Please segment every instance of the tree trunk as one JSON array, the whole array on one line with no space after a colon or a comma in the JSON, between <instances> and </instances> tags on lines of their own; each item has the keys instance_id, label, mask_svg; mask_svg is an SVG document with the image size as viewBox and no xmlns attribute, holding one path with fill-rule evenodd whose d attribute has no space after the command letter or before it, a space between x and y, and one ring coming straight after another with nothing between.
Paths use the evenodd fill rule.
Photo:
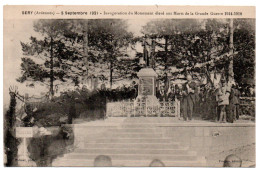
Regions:
<instances>
[{"instance_id":1,"label":"tree trunk","mask_svg":"<svg viewBox=\"0 0 260 170\"><path fill-rule=\"evenodd\" d=\"M149 66L149 62L148 55L146 47L146 38L144 38L143 43L143 57L147 67Z\"/></svg>"},{"instance_id":2,"label":"tree trunk","mask_svg":"<svg viewBox=\"0 0 260 170\"><path fill-rule=\"evenodd\" d=\"M234 56L233 55L234 51L233 40L233 30L234 32L233 27L233 19L230 19L229 28L229 46L231 57L230 55L230 60L228 73L229 77L228 78L232 80L230 81L234 80L233 64L233 60Z\"/></svg>"},{"instance_id":3,"label":"tree trunk","mask_svg":"<svg viewBox=\"0 0 260 170\"><path fill-rule=\"evenodd\" d=\"M110 61L110 89L112 89L112 85L113 79L112 80L113 74L113 63L114 62Z\"/></svg>"},{"instance_id":4,"label":"tree trunk","mask_svg":"<svg viewBox=\"0 0 260 170\"><path fill-rule=\"evenodd\" d=\"M168 88L168 78L167 74L168 64L167 66L168 58L168 38L166 35L165 40L165 52L164 65L165 63L164 71L165 77L164 81L165 89L164 88L165 94L167 94L169 86Z\"/></svg>"},{"instance_id":5,"label":"tree trunk","mask_svg":"<svg viewBox=\"0 0 260 170\"><path fill-rule=\"evenodd\" d=\"M88 62L88 20L84 20L83 23L83 52L84 58L83 60L86 66L86 74L83 76L88 76L89 65Z\"/></svg>"},{"instance_id":6,"label":"tree trunk","mask_svg":"<svg viewBox=\"0 0 260 170\"><path fill-rule=\"evenodd\" d=\"M151 58L151 66L154 70L155 68L155 39L152 39L152 45Z\"/></svg>"},{"instance_id":7,"label":"tree trunk","mask_svg":"<svg viewBox=\"0 0 260 170\"><path fill-rule=\"evenodd\" d=\"M16 101L15 94L11 92L10 95L10 103L9 108L5 116L5 123L4 132L5 137L4 141L5 145L5 151L7 159L6 166L8 167L13 166L17 166L17 158L18 148L17 150L18 141L15 137L15 125L16 115L15 111L16 113L15 107L16 109Z\"/></svg>"},{"instance_id":8,"label":"tree trunk","mask_svg":"<svg viewBox=\"0 0 260 170\"><path fill-rule=\"evenodd\" d=\"M54 59L53 52L53 39L51 36L51 41L50 45L51 45L50 49L51 47L50 52L50 97L53 98L54 94L54 69L53 71L54 64L53 57Z\"/></svg>"}]
</instances>

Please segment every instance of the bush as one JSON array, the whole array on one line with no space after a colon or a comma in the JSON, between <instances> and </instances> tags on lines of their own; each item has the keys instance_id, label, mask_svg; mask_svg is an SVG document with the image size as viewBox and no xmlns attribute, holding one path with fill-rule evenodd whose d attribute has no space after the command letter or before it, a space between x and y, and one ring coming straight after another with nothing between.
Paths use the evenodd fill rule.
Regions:
<instances>
[{"instance_id":1,"label":"bush","mask_svg":"<svg viewBox=\"0 0 260 170\"><path fill-rule=\"evenodd\" d=\"M85 89L78 89L75 91L68 91L63 93L58 97L53 98L53 100L44 102L34 102L28 103L27 112L28 115L25 121L29 122L33 116L34 120L34 123L28 123L28 126L32 126L35 124L46 127L51 126L58 126L65 123L71 123L72 118L79 118L77 117L85 118L93 120L98 119L103 119L106 111L106 103L109 101L118 101L126 99L131 99L135 98L136 94L136 89L130 88L122 87L124 88L118 88L112 90L108 89L89 91ZM63 117L67 117L67 121L65 122L61 120ZM32 111L36 107L38 111Z\"/></svg>"}]
</instances>

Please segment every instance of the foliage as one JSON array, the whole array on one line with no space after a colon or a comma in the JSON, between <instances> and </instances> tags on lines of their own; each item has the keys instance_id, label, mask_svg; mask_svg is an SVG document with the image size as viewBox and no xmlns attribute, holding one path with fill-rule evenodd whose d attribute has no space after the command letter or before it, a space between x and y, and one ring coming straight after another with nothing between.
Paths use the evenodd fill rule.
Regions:
<instances>
[{"instance_id":1,"label":"foliage","mask_svg":"<svg viewBox=\"0 0 260 170\"><path fill-rule=\"evenodd\" d=\"M92 62L94 58L98 62L93 65L99 65L102 77L106 79L110 79L110 86L112 86L113 76L120 77L125 74L121 71L127 69L121 66L125 64L124 60L119 59L124 57L129 58L127 54L127 50L133 37L132 33L127 31L127 24L125 20L111 19L107 20L92 20L88 23L91 27L89 39L89 46L94 48L98 53L98 55L92 55ZM96 74L96 68L91 72ZM104 74L107 72L109 75Z\"/></svg>"},{"instance_id":2,"label":"foliage","mask_svg":"<svg viewBox=\"0 0 260 170\"><path fill-rule=\"evenodd\" d=\"M49 86L51 94L55 93L53 89L63 82L78 84L83 79L87 71L87 76L97 77L105 81L109 80L111 86L114 81L136 78L136 74L142 66L138 63L143 54L137 53L135 57L131 57L128 50L143 40L139 37L133 37L132 33L128 31L128 26L126 20L113 19L75 20L39 20L35 22L34 29L43 37L31 37L29 43L21 42L23 52L26 57L23 57L21 66L22 76L17 80L20 82L31 81L33 86L34 82L42 82ZM174 76L187 73L186 67L190 67L192 72L202 73L211 72L227 72L230 58L226 57L216 59L229 51L229 21L225 19L203 19L199 20L191 19L165 19L161 20L152 20L144 26L142 32L146 37L155 41L155 50L153 54L155 61L154 67L160 78L166 80L171 73ZM244 87L254 85L255 45L255 24L253 19L234 19L234 68L235 78L239 85ZM196 66L212 60L214 64L209 64L199 67ZM148 40L145 45L152 50L152 44ZM172 68L182 69L182 72L174 72ZM245 71L241 71L241 67L245 68Z\"/></svg>"},{"instance_id":3,"label":"foliage","mask_svg":"<svg viewBox=\"0 0 260 170\"><path fill-rule=\"evenodd\" d=\"M193 67L198 63L202 63L222 54L227 52L227 38L226 24L218 21L209 19L200 21L193 19L182 20L170 19L165 20L158 20L150 21L144 28L144 33L150 35L151 37L155 37L157 50L156 59L158 66L165 66L164 70L172 66L176 66L180 68L183 68L188 66ZM163 39L165 41L160 41ZM150 27L154 27L153 29Z\"/></svg>"},{"instance_id":4,"label":"foliage","mask_svg":"<svg viewBox=\"0 0 260 170\"><path fill-rule=\"evenodd\" d=\"M24 55L28 57L22 57L21 71L22 69L22 76L16 80L20 82L31 81L33 87L35 82L41 82L45 84L50 87L50 92L53 97L54 91L54 82L58 81L62 82L66 82L70 80L76 84L75 79L80 73L77 61L83 60L81 55L79 51L75 50L74 42L72 41L73 37L69 37L72 33L70 29L70 24L65 20L37 20L34 24L34 30L39 33L39 37L31 37L29 43L25 43L21 42L22 50Z\"/></svg>"},{"instance_id":5,"label":"foliage","mask_svg":"<svg viewBox=\"0 0 260 170\"><path fill-rule=\"evenodd\" d=\"M74 91L67 91L63 93L58 97L54 97L52 101L41 102L33 103L28 103L28 104L32 110L36 107L37 111L33 112L34 122L31 126L35 124L39 126L47 127L52 126L58 126L64 123L69 123L62 120L63 117L69 117L71 106L74 105L73 107L75 114L75 118L81 117L82 118L89 118L92 120L99 119L103 119L105 115L106 107L106 102L111 101L119 101L125 99L131 99L136 97L137 93L136 89L132 87L127 87L123 86L123 87L115 89L106 89L91 91L89 91L83 88L82 89L78 89Z\"/></svg>"},{"instance_id":6,"label":"foliage","mask_svg":"<svg viewBox=\"0 0 260 170\"><path fill-rule=\"evenodd\" d=\"M129 58L127 54L127 48L130 48L133 36L133 34L127 30L128 26L125 20L117 19L95 19L91 20L71 20L71 27L72 33L70 36L75 41L73 42L81 44L77 50L83 51L82 48L85 44L87 47L87 54L81 54L87 56L88 63L82 63L87 65L88 76L93 76L101 78L103 80L108 80L113 78L113 73L116 77L120 77L121 73L116 71L119 69L115 69L120 65L118 63L122 57ZM87 36L87 44L84 40L84 36Z\"/></svg>"},{"instance_id":7,"label":"foliage","mask_svg":"<svg viewBox=\"0 0 260 170\"><path fill-rule=\"evenodd\" d=\"M250 104L248 105L244 105L240 106L240 111L241 113L239 114L244 115L249 115L253 117L255 117L255 104Z\"/></svg>"},{"instance_id":8,"label":"foliage","mask_svg":"<svg viewBox=\"0 0 260 170\"><path fill-rule=\"evenodd\" d=\"M22 76L17 79L20 82L30 81L32 83L29 85L33 87L35 82L41 82L49 86L51 95L55 94L53 89L65 83L62 82L73 83L77 86L81 80L85 75L98 77L104 80L108 80L109 78L112 84L113 77L121 77L124 73L125 68L121 68L121 64L129 63L128 62L119 58L130 58L127 54L127 48L131 48L131 45L133 34L127 30L128 25L125 20L114 19L94 20L39 20L34 23L34 30L39 33L42 37L31 37L29 43L25 43L21 42L23 52L26 57L23 57L21 66ZM131 72L129 77L133 76ZM132 66L128 64L128 68ZM85 37L87 37L87 43L86 41Z\"/></svg>"},{"instance_id":9,"label":"foliage","mask_svg":"<svg viewBox=\"0 0 260 170\"><path fill-rule=\"evenodd\" d=\"M236 28L234 31L234 45L235 51L239 52L234 56L234 67L235 79L238 84L244 89L255 86L255 20L253 19L237 19L233 22Z\"/></svg>"},{"instance_id":10,"label":"foliage","mask_svg":"<svg viewBox=\"0 0 260 170\"><path fill-rule=\"evenodd\" d=\"M230 58L226 57L219 59L216 58L229 52L229 20L219 19L206 19L202 20L188 19L183 20L181 19L167 19L163 20L153 20L147 23L143 28L143 32L146 36L155 40L156 42L155 58L156 62L156 71L162 79L170 73L173 66L184 70L181 72L176 72L172 75L184 74L187 73L185 68L190 67L192 72L204 73L213 71L216 72L227 72L229 64ZM255 55L255 24L253 19L234 19L234 49L235 53L234 60L234 66L235 80L242 86L249 83L254 85ZM196 65L201 65L209 61L213 61L213 64L206 64L205 66L195 67ZM245 73L243 68L245 68Z\"/></svg>"}]
</instances>

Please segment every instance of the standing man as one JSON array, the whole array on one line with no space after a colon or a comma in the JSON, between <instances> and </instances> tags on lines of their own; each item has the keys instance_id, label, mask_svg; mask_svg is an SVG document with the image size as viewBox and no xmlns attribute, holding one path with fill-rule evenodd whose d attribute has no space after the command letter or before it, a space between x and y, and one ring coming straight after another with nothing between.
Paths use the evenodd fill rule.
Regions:
<instances>
[{"instance_id":1,"label":"standing man","mask_svg":"<svg viewBox=\"0 0 260 170\"><path fill-rule=\"evenodd\" d=\"M178 118L179 120L181 116L180 101L182 100L181 89L176 83L175 88L175 111L176 115Z\"/></svg>"},{"instance_id":2,"label":"standing man","mask_svg":"<svg viewBox=\"0 0 260 170\"><path fill-rule=\"evenodd\" d=\"M166 101L174 101L175 99L175 89L173 88L175 88L173 84L172 83L169 89L167 94L167 98Z\"/></svg>"},{"instance_id":3,"label":"standing man","mask_svg":"<svg viewBox=\"0 0 260 170\"><path fill-rule=\"evenodd\" d=\"M202 84L200 90L199 96L200 98L200 103L199 101L200 105L200 116L203 120L205 117L205 105L206 107L205 102L205 86L206 85Z\"/></svg>"},{"instance_id":4,"label":"standing man","mask_svg":"<svg viewBox=\"0 0 260 170\"><path fill-rule=\"evenodd\" d=\"M241 94L239 90L238 84L236 84L235 89L235 102L234 100L236 113L235 115L235 119L238 120L239 118L240 112L239 114L240 106L240 100Z\"/></svg>"},{"instance_id":5,"label":"standing man","mask_svg":"<svg viewBox=\"0 0 260 170\"><path fill-rule=\"evenodd\" d=\"M132 86L134 93L134 98L132 99L135 99L138 95L138 84L134 81L132 82Z\"/></svg>"},{"instance_id":6,"label":"standing man","mask_svg":"<svg viewBox=\"0 0 260 170\"><path fill-rule=\"evenodd\" d=\"M224 124L227 120L227 107L229 104L229 97L230 93L228 87L228 86L224 78L222 78L221 81L221 85L219 89L218 88L218 92L217 95L218 95L217 99L220 112L220 115L219 122L224 122Z\"/></svg>"},{"instance_id":7,"label":"standing man","mask_svg":"<svg viewBox=\"0 0 260 170\"><path fill-rule=\"evenodd\" d=\"M166 97L165 93L165 89L163 85L161 85L159 89L159 92L157 93L157 97L160 101L164 101Z\"/></svg>"},{"instance_id":8,"label":"standing man","mask_svg":"<svg viewBox=\"0 0 260 170\"><path fill-rule=\"evenodd\" d=\"M214 87L212 87L209 89L209 93L208 100L209 100L208 119L211 120L215 121L216 120L218 116L217 117L217 112L216 108L217 106L216 95L216 91Z\"/></svg>"},{"instance_id":9,"label":"standing man","mask_svg":"<svg viewBox=\"0 0 260 170\"><path fill-rule=\"evenodd\" d=\"M232 113L232 117L234 121L238 119L239 119L239 101L240 93L238 89L236 88L237 86L233 84L231 89L230 98L230 105L231 109L230 109L233 114Z\"/></svg>"},{"instance_id":10,"label":"standing man","mask_svg":"<svg viewBox=\"0 0 260 170\"><path fill-rule=\"evenodd\" d=\"M183 115L184 121L191 120L192 120L193 110L194 112L195 96L195 87L196 85L194 81L192 81L192 79L191 75L187 75L187 82L184 84L183 89L183 107Z\"/></svg>"},{"instance_id":11,"label":"standing man","mask_svg":"<svg viewBox=\"0 0 260 170\"><path fill-rule=\"evenodd\" d=\"M198 85L199 86L195 86L195 95L194 93L195 97L195 102L194 111L195 115L199 116L200 114L200 86Z\"/></svg>"}]
</instances>

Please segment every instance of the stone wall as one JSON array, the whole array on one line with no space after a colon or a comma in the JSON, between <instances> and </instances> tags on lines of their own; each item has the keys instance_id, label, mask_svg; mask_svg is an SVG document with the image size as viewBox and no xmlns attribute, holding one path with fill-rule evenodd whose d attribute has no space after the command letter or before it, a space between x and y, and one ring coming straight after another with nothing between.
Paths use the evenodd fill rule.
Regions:
<instances>
[{"instance_id":1,"label":"stone wall","mask_svg":"<svg viewBox=\"0 0 260 170\"><path fill-rule=\"evenodd\" d=\"M165 136L172 137L173 142L180 142L181 145L188 146L192 150L197 151L197 154L206 157L213 154L219 154L221 152L256 143L255 142L255 126L251 124L246 125L244 124L226 124L222 126L218 125L214 125L206 126L208 125L180 126L182 125L176 126L161 126L160 129L164 132Z\"/></svg>"}]
</instances>

